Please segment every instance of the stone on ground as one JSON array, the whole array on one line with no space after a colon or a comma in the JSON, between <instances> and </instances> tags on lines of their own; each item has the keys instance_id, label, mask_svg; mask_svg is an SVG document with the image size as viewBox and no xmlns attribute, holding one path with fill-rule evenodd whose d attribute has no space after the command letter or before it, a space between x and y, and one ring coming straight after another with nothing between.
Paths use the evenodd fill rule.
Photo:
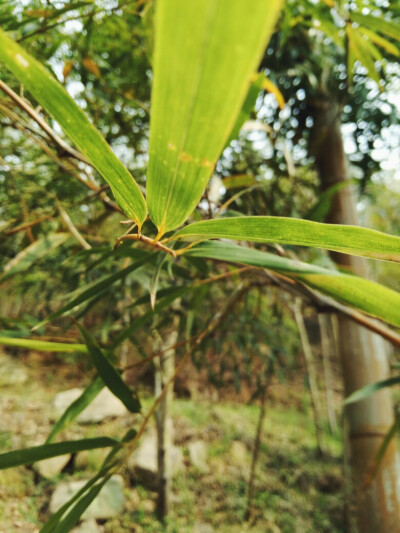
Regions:
<instances>
[{"instance_id":1,"label":"stone on ground","mask_svg":"<svg viewBox=\"0 0 400 533\"><path fill-rule=\"evenodd\" d=\"M4 386L13 385L11 386L20 385L26 383L28 379L28 373L25 367L16 357L12 357L5 354L0 354L0 364L1 368L0 379L0 386Z\"/></svg>"},{"instance_id":2,"label":"stone on ground","mask_svg":"<svg viewBox=\"0 0 400 533\"><path fill-rule=\"evenodd\" d=\"M98 423L108 418L113 418L123 416L127 413L127 410L120 400L113 395L107 388L104 388L93 401L77 418L77 422L83 424ZM55 418L58 419L69 406L74 401L80 396L84 389L74 388L62 392L56 395L53 404L55 411Z\"/></svg>"},{"instance_id":3,"label":"stone on ground","mask_svg":"<svg viewBox=\"0 0 400 533\"><path fill-rule=\"evenodd\" d=\"M114 475L105 484L98 495L93 501L83 514L82 518L86 520L91 519L107 519L118 516L123 512L125 501L124 492L123 494L124 485L122 476L118 475ZM86 484L87 480L73 481L63 482L58 485L53 493L50 503L50 513L53 514L63 505Z\"/></svg>"},{"instance_id":4,"label":"stone on ground","mask_svg":"<svg viewBox=\"0 0 400 533\"><path fill-rule=\"evenodd\" d=\"M71 533L102 533L103 529L98 525L95 519L91 519L83 521L79 526L78 526L71 531Z\"/></svg>"},{"instance_id":5,"label":"stone on ground","mask_svg":"<svg viewBox=\"0 0 400 533\"><path fill-rule=\"evenodd\" d=\"M34 464L35 471L39 473L41 477L46 479L50 479L60 474L65 467L71 459L71 454L62 455L43 460Z\"/></svg>"},{"instance_id":6,"label":"stone on ground","mask_svg":"<svg viewBox=\"0 0 400 533\"><path fill-rule=\"evenodd\" d=\"M210 469L207 463L207 447L205 442L201 440L197 440L189 443L188 447L190 462L193 466L203 473L208 473Z\"/></svg>"},{"instance_id":7,"label":"stone on ground","mask_svg":"<svg viewBox=\"0 0 400 533\"><path fill-rule=\"evenodd\" d=\"M157 453L157 437L155 433L151 432L142 438L139 445L130 458L128 462L128 467L137 481L138 481L146 487L153 490L157 488L158 476ZM172 446L171 450L170 465L172 477L185 469L182 449L176 446Z\"/></svg>"}]
</instances>

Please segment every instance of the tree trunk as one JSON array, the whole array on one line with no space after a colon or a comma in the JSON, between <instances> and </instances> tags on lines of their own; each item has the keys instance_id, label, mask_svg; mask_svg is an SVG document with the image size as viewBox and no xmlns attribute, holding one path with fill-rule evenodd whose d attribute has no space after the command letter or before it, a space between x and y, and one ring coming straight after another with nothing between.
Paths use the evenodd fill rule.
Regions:
<instances>
[{"instance_id":1,"label":"tree trunk","mask_svg":"<svg viewBox=\"0 0 400 533\"><path fill-rule=\"evenodd\" d=\"M400 463L396 439L392 440L381 463L376 476L366 486L366 476L375 463L377 453L387 432L393 421L393 407L389 390L385 389L362 401L348 406L345 413L349 423L349 446L351 457L352 474L357 503L359 528L361 533L392 533L400 531ZM389 370L383 339L351 321L343 315L339 315L339 348L346 396L364 385L388 378ZM349 178L339 119L339 108L331 100L322 98L315 105L313 134L311 138L311 148L316 161L316 166L324 189ZM341 189L333 201L328 219L330 223L358 224L356 203L351 186ZM339 265L358 275L368 278L368 266L363 258L340 254L334 254L334 258Z\"/></svg>"},{"instance_id":2,"label":"tree trunk","mask_svg":"<svg viewBox=\"0 0 400 533\"><path fill-rule=\"evenodd\" d=\"M158 473L158 492L157 513L160 520L164 522L169 513L170 503L171 477L170 465L171 453L173 442L173 432L172 421L170 415L171 406L173 399L173 384L171 384L163 397L155 414L157 433L157 451ZM165 385L173 375L175 370L175 348L168 350L155 360L155 394L157 398L160 395ZM179 316L175 313L171 327L165 339L160 340L160 351L176 344L178 336Z\"/></svg>"}]
</instances>

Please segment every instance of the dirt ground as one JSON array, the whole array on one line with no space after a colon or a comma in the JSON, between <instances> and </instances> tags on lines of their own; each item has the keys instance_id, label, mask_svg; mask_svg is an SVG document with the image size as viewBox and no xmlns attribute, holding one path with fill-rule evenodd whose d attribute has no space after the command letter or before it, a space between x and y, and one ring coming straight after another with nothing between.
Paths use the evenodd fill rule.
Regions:
<instances>
[{"instance_id":1,"label":"dirt ground","mask_svg":"<svg viewBox=\"0 0 400 533\"><path fill-rule=\"evenodd\" d=\"M173 480L171 515L166 525L160 525L155 516L156 494L143 486L124 471L126 505L122 516L98 523L98 528L105 533L140 532L193 532L197 533L228 532L340 533L353 530L349 524L349 510L346 504L341 439L340 433L332 435L325 423L324 440L326 451L323 457L316 455L315 434L308 393L303 379L288 383L273 382L269 390L259 458L256 470L255 491L251 521L245 522L249 476L256 429L260 407L236 401L231 389L226 395L229 400L222 398L224 392L202 394L197 391L193 398L177 398L173 405L174 443L183 450L184 468ZM0 452L42 444L51 430L52 399L60 391L87 384L91 374L74 360L63 361L60 357L33 353L11 352L0 356L2 369L0 404ZM100 463L95 455L82 470L72 460L55 479L45 480L31 467L21 467L0 471L0 533L36 533L49 517L48 508L51 493L61 480L91 476ZM59 436L70 439L104 435L120 437L137 422L132 414L94 425L73 424ZM201 471L190 463L188 450L189 442L203 440L207 449L207 472ZM145 412L153 403L149 392L143 391Z\"/></svg>"}]
</instances>

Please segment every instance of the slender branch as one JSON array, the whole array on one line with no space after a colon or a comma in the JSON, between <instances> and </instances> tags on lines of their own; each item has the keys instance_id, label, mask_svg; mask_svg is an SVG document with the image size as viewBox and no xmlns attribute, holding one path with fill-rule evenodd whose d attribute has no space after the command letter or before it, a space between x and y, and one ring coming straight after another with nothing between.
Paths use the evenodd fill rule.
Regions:
<instances>
[{"instance_id":1,"label":"slender branch","mask_svg":"<svg viewBox=\"0 0 400 533\"><path fill-rule=\"evenodd\" d=\"M400 334L383 323L351 307L341 303L313 289L302 283L270 271L265 271L268 277L272 281L279 287L291 294L300 295L304 298L311 300L311 303L317 307L319 311L335 311L344 314L356 322L362 325L368 329L377 333L389 341L396 346L400 347Z\"/></svg>"},{"instance_id":2,"label":"slender branch","mask_svg":"<svg viewBox=\"0 0 400 533\"><path fill-rule=\"evenodd\" d=\"M177 256L176 252L172 249L171 249L164 245L160 242L145 236L141 234L125 234L117 239L116 243L114 248L116 248L120 245L122 241L127 240L134 240L142 242L152 247L163 251L175 257Z\"/></svg>"},{"instance_id":3,"label":"slender branch","mask_svg":"<svg viewBox=\"0 0 400 533\"><path fill-rule=\"evenodd\" d=\"M85 250L90 250L92 247L84 238L79 232L75 225L73 223L71 219L58 200L56 200L57 206L62 220L67 228L79 243Z\"/></svg>"},{"instance_id":4,"label":"slender branch","mask_svg":"<svg viewBox=\"0 0 400 533\"><path fill-rule=\"evenodd\" d=\"M68 145L64 140L60 138L46 122L33 108L26 100L22 98L10 88L7 84L0 80L0 89L10 97L21 109L27 113L56 144L64 152L86 164L91 165L91 163L78 151Z\"/></svg>"},{"instance_id":5,"label":"slender branch","mask_svg":"<svg viewBox=\"0 0 400 533\"><path fill-rule=\"evenodd\" d=\"M120 466L121 467L125 464L136 446L145 429L148 422L154 413L159 404L166 393L170 384L174 381L176 377L194 350L201 344L201 342L217 328L231 311L234 305L243 295L247 291L249 287L241 283L235 290L227 300L223 308L220 310L213 316L208 325L197 337L193 344L185 354L177 366L175 372L167 382L159 395L154 402L148 413L145 416L134 439L126 445L126 454Z\"/></svg>"},{"instance_id":6,"label":"slender branch","mask_svg":"<svg viewBox=\"0 0 400 533\"><path fill-rule=\"evenodd\" d=\"M53 217L49 215L50 216L44 216L37 219L33 221L22 224L13 228L9 230L4 230L3 234L7 235L11 235L27 229L32 227L46 220L49 220L53 218Z\"/></svg>"},{"instance_id":7,"label":"slender branch","mask_svg":"<svg viewBox=\"0 0 400 533\"><path fill-rule=\"evenodd\" d=\"M37 143L50 159L52 159L61 169L70 174L93 192L89 196L89 197L98 195L103 203L108 207L120 212L123 213L122 209L104 192L109 188L108 183L100 187L88 176L88 179L85 179L79 174L83 171L77 167L70 161L64 161L58 157L49 147L46 142L48 139L36 131L31 128L16 114L9 110L4 106L0 104L0 109L12 122L9 126L13 127L24 133L27 133L33 141Z\"/></svg>"}]
</instances>

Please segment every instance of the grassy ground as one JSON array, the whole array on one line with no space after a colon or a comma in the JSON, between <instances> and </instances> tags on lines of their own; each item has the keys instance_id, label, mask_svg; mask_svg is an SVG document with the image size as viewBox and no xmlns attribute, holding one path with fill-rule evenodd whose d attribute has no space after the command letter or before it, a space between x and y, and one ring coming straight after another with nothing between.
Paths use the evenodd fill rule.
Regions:
<instances>
[{"instance_id":1,"label":"grassy ground","mask_svg":"<svg viewBox=\"0 0 400 533\"><path fill-rule=\"evenodd\" d=\"M300 386L295 407L281 405L276 401L268 403L262 438L261 451L256 472L256 487L252 520L248 523L243 521L247 505L247 491L253 445L259 411L257 406L205 401L176 400L173 407L176 444L183 447L186 469L173 480L173 501L171 517L167 525L161 527L154 514L156 496L139 485L134 486L126 472L126 512L120 517L101 524L104 533L155 533L159 532L180 533L190 532L201 533L278 532L287 533L328 532L344 532L344 486L342 472L342 451L340 435L332 436L325 432L326 455L317 458L314 429L307 396ZM58 367L43 368L39 360L27 359L24 363L31 377L25 384L3 385L1 390L0 451L43 443L50 429L49 406L55 393L79 384L80 378ZM59 479L70 477L71 472L60 474L59 478L51 481L41 480L31 468L20 468L0 471L0 533L34 533L47 518L47 506L51 492ZM121 435L133 420L130 416L93 426L74 426L62 436L70 438L100 435ZM189 463L187 446L190 441L202 439L207 444L209 473L202 473ZM95 469L100 459L99 455L92 455L86 470L75 471L74 477L82 477ZM144 401L145 410L150 404L150 399Z\"/></svg>"}]
</instances>

